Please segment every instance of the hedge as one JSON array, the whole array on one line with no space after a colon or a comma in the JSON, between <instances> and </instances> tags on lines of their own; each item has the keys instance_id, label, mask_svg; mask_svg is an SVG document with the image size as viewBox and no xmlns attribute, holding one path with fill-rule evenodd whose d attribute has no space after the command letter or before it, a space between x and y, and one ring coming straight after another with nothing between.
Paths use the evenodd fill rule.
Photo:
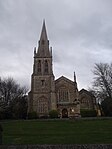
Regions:
<instances>
[{"instance_id":1,"label":"hedge","mask_svg":"<svg viewBox=\"0 0 112 149\"><path fill-rule=\"evenodd\" d=\"M49 113L49 117L52 118L58 118L58 114L59 114L57 110L51 110Z\"/></svg>"},{"instance_id":2,"label":"hedge","mask_svg":"<svg viewBox=\"0 0 112 149\"><path fill-rule=\"evenodd\" d=\"M81 117L96 117L97 115L97 114L96 110L85 109L81 109L80 111L81 113Z\"/></svg>"},{"instance_id":3,"label":"hedge","mask_svg":"<svg viewBox=\"0 0 112 149\"><path fill-rule=\"evenodd\" d=\"M34 111L33 112L29 112L28 115L28 119L37 119L38 118L38 114Z\"/></svg>"}]
</instances>

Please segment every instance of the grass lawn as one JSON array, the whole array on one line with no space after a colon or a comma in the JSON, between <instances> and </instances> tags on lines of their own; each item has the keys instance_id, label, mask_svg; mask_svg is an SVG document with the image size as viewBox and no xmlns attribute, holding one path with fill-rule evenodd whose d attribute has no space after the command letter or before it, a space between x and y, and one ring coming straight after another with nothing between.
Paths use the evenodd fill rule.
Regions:
<instances>
[{"instance_id":1,"label":"grass lawn","mask_svg":"<svg viewBox=\"0 0 112 149\"><path fill-rule=\"evenodd\" d=\"M97 144L101 143L105 144L112 143L112 120L110 119L104 120L29 120L9 121L5 121L1 122L3 129L3 144Z\"/></svg>"}]
</instances>

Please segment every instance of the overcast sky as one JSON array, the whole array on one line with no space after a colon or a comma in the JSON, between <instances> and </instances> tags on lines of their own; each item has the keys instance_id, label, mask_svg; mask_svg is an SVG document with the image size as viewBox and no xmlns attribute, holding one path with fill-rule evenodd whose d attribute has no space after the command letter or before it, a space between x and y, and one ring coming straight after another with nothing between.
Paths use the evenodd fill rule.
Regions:
<instances>
[{"instance_id":1,"label":"overcast sky","mask_svg":"<svg viewBox=\"0 0 112 149\"><path fill-rule=\"evenodd\" d=\"M73 80L73 72L76 71L77 80L79 89L84 88L88 88L93 80L92 70L94 66L94 63L105 62L109 63L112 62L112 0L0 0L0 76L5 77L10 76L17 80L19 84L31 86L30 85L33 63L33 54L34 48L37 44L40 37L43 19L46 19L46 24L48 36L50 44L53 48L53 64L54 74L56 79L63 75L69 79Z\"/></svg>"}]
</instances>

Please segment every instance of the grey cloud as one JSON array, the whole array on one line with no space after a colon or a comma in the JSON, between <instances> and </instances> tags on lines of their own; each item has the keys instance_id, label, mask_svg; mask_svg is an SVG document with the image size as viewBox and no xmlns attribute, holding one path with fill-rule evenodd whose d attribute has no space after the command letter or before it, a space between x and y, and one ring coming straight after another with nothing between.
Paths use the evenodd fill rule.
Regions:
<instances>
[{"instance_id":1,"label":"grey cloud","mask_svg":"<svg viewBox=\"0 0 112 149\"><path fill-rule=\"evenodd\" d=\"M112 45L111 38L112 40L112 19L112 1L108 0L108 2L104 0L66 0L59 1L53 0L45 0L40 1L34 0L30 1L26 0L1 0L0 3L0 53L0 64L1 76L12 75L16 79L22 84L26 84L30 87L30 77L32 72L33 58L33 47L37 45L39 38L43 19L46 18L46 23L50 44L53 48L53 60L54 72L57 79L60 75L64 75L73 80L73 72L75 69L77 76L79 88L86 87L91 84L93 75L91 71L94 65L94 63L102 61L106 62L110 62L112 53L111 51Z\"/></svg>"}]
</instances>

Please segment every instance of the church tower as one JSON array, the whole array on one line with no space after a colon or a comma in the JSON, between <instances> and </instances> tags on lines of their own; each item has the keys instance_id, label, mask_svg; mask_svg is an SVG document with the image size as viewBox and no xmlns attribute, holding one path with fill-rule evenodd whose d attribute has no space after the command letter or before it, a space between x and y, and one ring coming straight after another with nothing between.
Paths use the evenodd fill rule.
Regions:
<instances>
[{"instance_id":1,"label":"church tower","mask_svg":"<svg viewBox=\"0 0 112 149\"><path fill-rule=\"evenodd\" d=\"M41 32L40 39L38 43L38 48L35 47L34 50L34 58L33 73L31 79L31 90L29 93L29 99L28 112L36 111L39 115L40 116L48 115L48 114L50 110L54 110L57 108L56 105L55 85L55 84L53 72L52 63L52 52L49 48L49 40L48 40L46 28L45 21L43 21L42 31Z\"/></svg>"}]
</instances>

